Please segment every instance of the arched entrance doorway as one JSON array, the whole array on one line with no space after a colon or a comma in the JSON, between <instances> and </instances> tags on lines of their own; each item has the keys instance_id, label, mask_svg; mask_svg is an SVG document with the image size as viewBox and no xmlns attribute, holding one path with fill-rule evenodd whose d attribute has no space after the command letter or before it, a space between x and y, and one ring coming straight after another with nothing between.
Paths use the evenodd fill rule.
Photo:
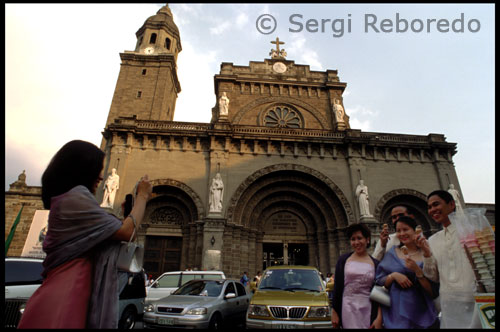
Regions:
<instances>
[{"instance_id":1,"label":"arched entrance doorway","mask_svg":"<svg viewBox=\"0 0 500 332\"><path fill-rule=\"evenodd\" d=\"M201 202L194 192L184 184L173 180L153 180L153 198L148 202L140 234L143 238L145 248L144 261L144 270L155 278L165 272L177 270L183 270L188 267L201 266L201 250L200 246L202 235L199 229L200 212Z\"/></svg>"},{"instance_id":2,"label":"arched entrance doorway","mask_svg":"<svg viewBox=\"0 0 500 332\"><path fill-rule=\"evenodd\" d=\"M288 211L285 207L269 216L267 221L264 222L263 249L263 260L262 271L270 266L279 265L309 265L309 254L308 256L309 247L307 243L307 230L304 222L301 216L293 212Z\"/></svg>"},{"instance_id":3,"label":"arched entrance doorway","mask_svg":"<svg viewBox=\"0 0 500 332\"><path fill-rule=\"evenodd\" d=\"M252 274L266 266L280 264L299 264L315 266L326 274L334 269L336 261L341 252L345 251L347 242L343 231L352 217L351 210L343 194L331 180L318 172L304 166L285 164L271 166L253 174L238 188L229 205L227 223L224 231L223 268L228 275L235 277L246 271Z\"/></svg>"},{"instance_id":4,"label":"arched entrance doorway","mask_svg":"<svg viewBox=\"0 0 500 332\"><path fill-rule=\"evenodd\" d=\"M429 217L427 210L427 200L424 194L414 190L408 189L398 189L389 192L382 197L375 208L375 218L380 221L380 224L387 223L392 233L395 231L392 225L392 222L390 216L392 209L396 206L400 205L407 206L410 213L414 215L418 223L422 226L424 234L428 239L433 234L442 228L442 227Z\"/></svg>"}]
</instances>

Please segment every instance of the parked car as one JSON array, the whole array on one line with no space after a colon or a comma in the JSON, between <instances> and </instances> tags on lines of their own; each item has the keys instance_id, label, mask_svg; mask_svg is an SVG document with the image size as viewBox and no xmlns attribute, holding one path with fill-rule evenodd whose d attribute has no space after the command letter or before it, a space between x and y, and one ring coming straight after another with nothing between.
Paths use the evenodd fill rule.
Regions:
<instances>
[{"instance_id":1,"label":"parked car","mask_svg":"<svg viewBox=\"0 0 500 332\"><path fill-rule=\"evenodd\" d=\"M147 289L146 303L157 300L166 296L168 296L188 281L196 279L211 279L218 280L225 279L225 274L221 271L172 271L164 273L154 281L152 283Z\"/></svg>"},{"instance_id":2,"label":"parked car","mask_svg":"<svg viewBox=\"0 0 500 332\"><path fill-rule=\"evenodd\" d=\"M251 300L246 319L246 327L250 329L262 328L266 329L277 328L304 328L308 329L315 328L332 328L328 296L318 270L314 267L300 266L273 266L264 271L261 281Z\"/></svg>"},{"instance_id":3,"label":"parked car","mask_svg":"<svg viewBox=\"0 0 500 332\"><path fill-rule=\"evenodd\" d=\"M36 258L16 257L6 257L5 262L5 328L16 328L20 319L26 303L31 296L38 288L42 283L43 279L41 275L43 271L43 259ZM142 315L144 310L145 294L145 283L143 273L132 274L128 283L120 294L119 303L119 329L130 329L134 328L136 322Z\"/></svg>"},{"instance_id":4,"label":"parked car","mask_svg":"<svg viewBox=\"0 0 500 332\"><path fill-rule=\"evenodd\" d=\"M144 273L140 272L140 273L129 274L130 276L127 284L120 294L119 299L119 316L118 329L133 329L136 323L143 314L146 295L146 291Z\"/></svg>"},{"instance_id":5,"label":"parked car","mask_svg":"<svg viewBox=\"0 0 500 332\"><path fill-rule=\"evenodd\" d=\"M183 328L219 329L228 325L231 323L244 322L246 313L250 300L251 296L240 282L236 280L223 279L219 280L198 279L190 281L168 296L156 301L146 304L143 319L144 327Z\"/></svg>"},{"instance_id":6,"label":"parked car","mask_svg":"<svg viewBox=\"0 0 500 332\"><path fill-rule=\"evenodd\" d=\"M20 319L26 303L31 296L40 286L43 280L41 274L43 270L43 259L37 258L13 257L5 257L5 296L4 327L9 328L16 328Z\"/></svg>"}]
</instances>

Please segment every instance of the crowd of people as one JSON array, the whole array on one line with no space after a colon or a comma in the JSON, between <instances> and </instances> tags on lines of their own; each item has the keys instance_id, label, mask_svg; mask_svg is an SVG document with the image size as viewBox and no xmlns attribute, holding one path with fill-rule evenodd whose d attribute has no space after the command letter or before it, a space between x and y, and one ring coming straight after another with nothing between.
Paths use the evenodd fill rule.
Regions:
<instances>
[{"instance_id":1,"label":"crowd of people","mask_svg":"<svg viewBox=\"0 0 500 332\"><path fill-rule=\"evenodd\" d=\"M436 190L427 195L428 215L444 228L427 239L418 229L419 221L409 206L399 205L391 209L391 219L396 233L389 234L388 227L384 227L372 255L368 254L367 249L370 244L370 230L363 224L354 224L348 227L347 234L353 251L341 256L336 265L333 291L331 295L331 320L334 328L387 328L410 329L445 328L482 328L474 303L475 281L472 267L455 233L456 229L449 217L456 207L453 197L448 191ZM383 286L388 291L390 305L380 304L371 299L370 295L374 285Z\"/></svg>"},{"instance_id":2,"label":"crowd of people","mask_svg":"<svg viewBox=\"0 0 500 332\"><path fill-rule=\"evenodd\" d=\"M385 227L371 256L368 251L372 232L363 224L359 223L348 226L347 234L352 250L340 256L336 264L335 275L328 274L326 283L332 309L331 314L332 328L480 328L481 324L474 308L475 279L472 268L455 234L456 229L448 216L454 211L456 206L453 196L448 191L436 190L427 196L428 215L444 228L428 239L416 229L421 224L409 206L395 206L391 212L391 220L396 231L391 235ZM152 194L152 186L146 174L138 183L133 207L124 212L125 219L121 220L101 208L94 196L103 176L104 153L93 144L82 141L71 141L62 147L51 160L42 177L42 198L45 209L50 209L49 226L43 247L47 255L44 261L43 283L28 301L18 328L118 328L118 295L127 282L128 274L117 271L116 264L121 241L128 241L143 219L146 205ZM384 286L388 291L391 305L382 305L372 300L370 295L374 285ZM260 270L251 280L245 271L240 281L253 292L257 289L261 276ZM150 275L145 282L152 281Z\"/></svg>"}]
</instances>

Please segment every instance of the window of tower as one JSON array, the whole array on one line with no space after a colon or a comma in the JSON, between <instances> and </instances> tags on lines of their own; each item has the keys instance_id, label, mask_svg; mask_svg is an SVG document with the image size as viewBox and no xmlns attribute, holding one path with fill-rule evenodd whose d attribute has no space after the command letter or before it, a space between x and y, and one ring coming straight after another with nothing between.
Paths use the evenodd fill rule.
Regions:
<instances>
[{"instance_id":1,"label":"window of tower","mask_svg":"<svg viewBox=\"0 0 500 332\"><path fill-rule=\"evenodd\" d=\"M168 38L166 38L165 41L165 48L168 50L170 50L171 42L172 41Z\"/></svg>"},{"instance_id":2,"label":"window of tower","mask_svg":"<svg viewBox=\"0 0 500 332\"><path fill-rule=\"evenodd\" d=\"M156 42L157 35L156 33L152 33L150 38L150 42L148 43L152 44L155 44Z\"/></svg>"},{"instance_id":3,"label":"window of tower","mask_svg":"<svg viewBox=\"0 0 500 332\"><path fill-rule=\"evenodd\" d=\"M142 75L145 76L147 71L147 69L143 69L142 71Z\"/></svg>"},{"instance_id":4,"label":"window of tower","mask_svg":"<svg viewBox=\"0 0 500 332\"><path fill-rule=\"evenodd\" d=\"M138 91L137 94L137 98L141 98L142 94L142 91Z\"/></svg>"}]
</instances>

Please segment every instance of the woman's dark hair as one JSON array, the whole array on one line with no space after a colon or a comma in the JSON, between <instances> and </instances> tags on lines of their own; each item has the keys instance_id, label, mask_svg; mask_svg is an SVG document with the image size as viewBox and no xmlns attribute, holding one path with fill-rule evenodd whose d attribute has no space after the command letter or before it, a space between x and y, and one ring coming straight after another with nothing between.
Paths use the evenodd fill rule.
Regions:
<instances>
[{"instance_id":1,"label":"woman's dark hair","mask_svg":"<svg viewBox=\"0 0 500 332\"><path fill-rule=\"evenodd\" d=\"M409 226L415 230L417 225L417 223L414 218L413 218L406 216L402 216L400 217L399 217L397 221L396 221L394 226L396 227L398 222L402 222Z\"/></svg>"},{"instance_id":2,"label":"woman's dark hair","mask_svg":"<svg viewBox=\"0 0 500 332\"><path fill-rule=\"evenodd\" d=\"M444 190L435 190L428 195L427 198L428 199L432 196L436 195L442 199L443 200L448 204L450 201L454 201L454 199L452 195L448 192Z\"/></svg>"},{"instance_id":3,"label":"woman's dark hair","mask_svg":"<svg viewBox=\"0 0 500 332\"><path fill-rule=\"evenodd\" d=\"M51 198L63 194L78 185L83 185L92 192L95 183L99 177L103 167L103 163L105 154L98 147L91 143L79 140L75 140L67 143L54 155L42 176L41 182L42 184L42 199L45 209L50 209Z\"/></svg>"},{"instance_id":4,"label":"woman's dark hair","mask_svg":"<svg viewBox=\"0 0 500 332\"><path fill-rule=\"evenodd\" d=\"M349 226L346 230L346 233L349 240L355 232L360 231L364 238L370 239L371 237L371 233L367 226L363 224L357 223L358 224L353 224ZM370 241L368 241L367 248L371 247L370 246Z\"/></svg>"}]
</instances>

